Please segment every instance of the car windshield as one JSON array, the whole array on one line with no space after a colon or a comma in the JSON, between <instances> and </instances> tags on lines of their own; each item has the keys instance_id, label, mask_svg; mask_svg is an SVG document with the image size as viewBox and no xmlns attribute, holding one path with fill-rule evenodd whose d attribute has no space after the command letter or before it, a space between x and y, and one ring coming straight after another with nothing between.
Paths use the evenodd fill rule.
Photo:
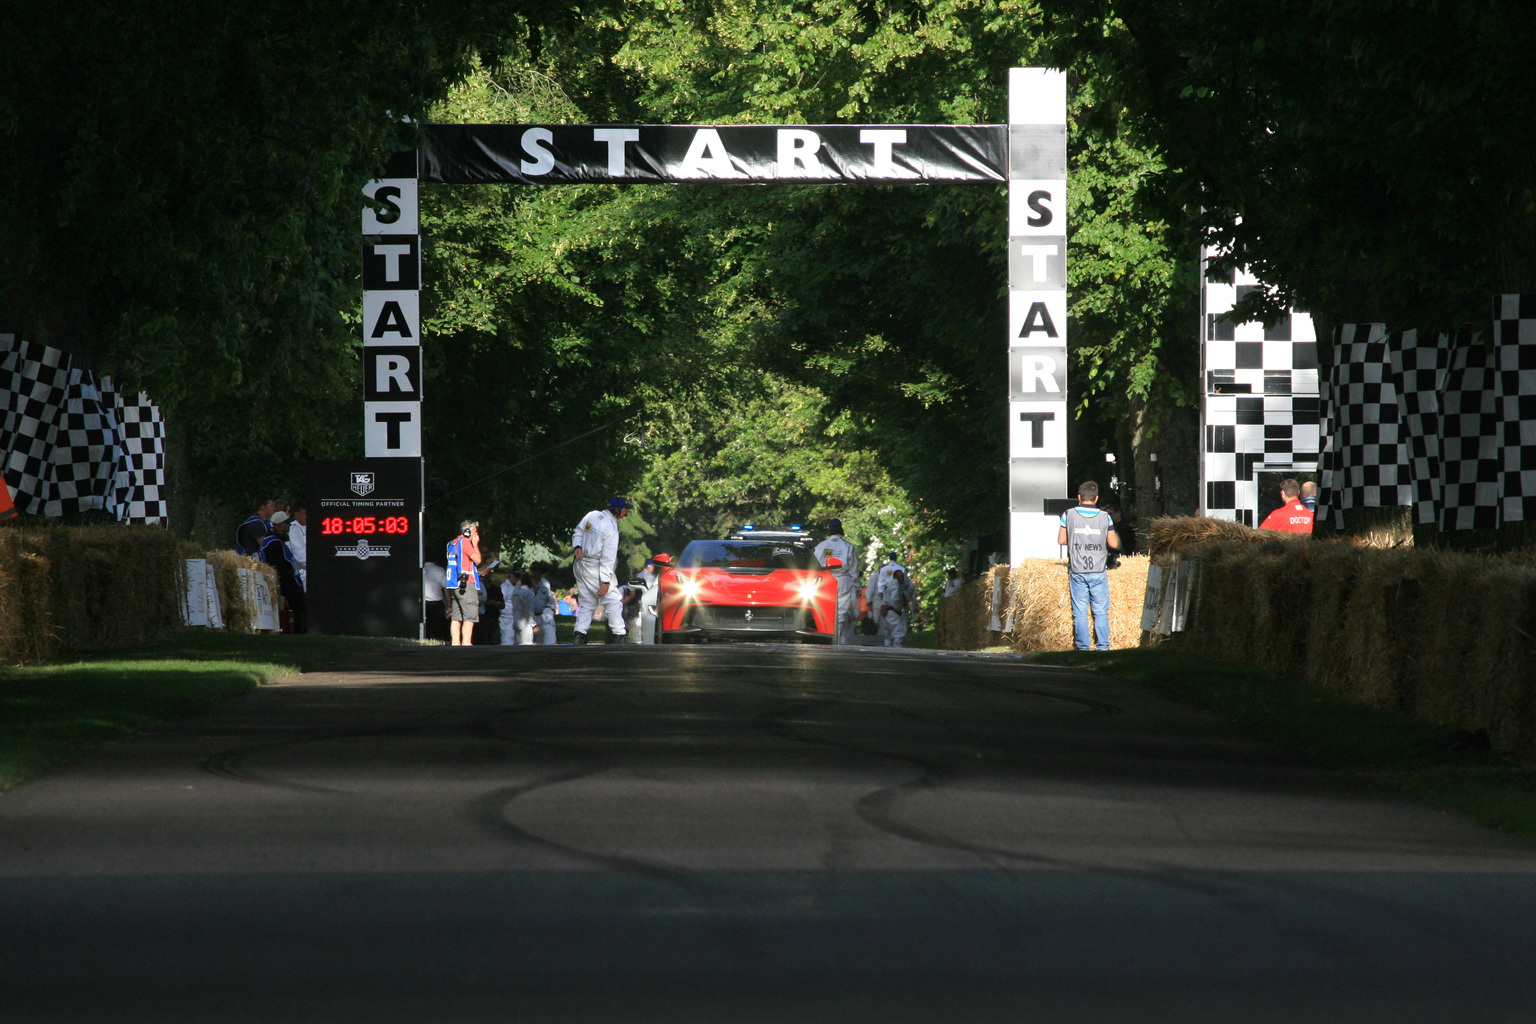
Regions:
<instances>
[{"instance_id":1,"label":"car windshield","mask_svg":"<svg viewBox=\"0 0 1536 1024\"><path fill-rule=\"evenodd\" d=\"M768 543L740 540L696 540L687 545L679 559L679 568L801 569L812 568L809 550L792 544Z\"/></svg>"}]
</instances>

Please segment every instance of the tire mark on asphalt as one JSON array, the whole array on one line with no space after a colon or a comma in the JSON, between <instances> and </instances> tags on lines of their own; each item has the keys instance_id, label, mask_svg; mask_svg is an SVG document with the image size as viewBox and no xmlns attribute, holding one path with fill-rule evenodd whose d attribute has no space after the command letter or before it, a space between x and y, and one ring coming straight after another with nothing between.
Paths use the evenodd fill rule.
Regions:
<instances>
[{"instance_id":1,"label":"tire mark on asphalt","mask_svg":"<svg viewBox=\"0 0 1536 1024\"><path fill-rule=\"evenodd\" d=\"M693 873L637 858L585 849L540 834L509 821L507 812L515 802L529 793L601 774L614 766L612 759L592 749L519 736L504 727L505 720L558 704L570 703L592 695L588 692L564 699L512 710L503 709L485 716L484 725L490 734L503 742L555 752L577 761L575 765L515 785L498 788L469 801L466 807L467 817L488 834L559 854L586 863L616 871L674 883L696 892L711 892L712 888L701 883Z\"/></svg>"},{"instance_id":2,"label":"tire mark on asphalt","mask_svg":"<svg viewBox=\"0 0 1536 1024\"><path fill-rule=\"evenodd\" d=\"M437 719L427 722L418 721L408 724L395 724L364 729L335 728L311 730L299 735L248 745L214 754L204 759L200 766L202 770L214 776L242 783L297 792L328 795L359 796L355 791L272 776L243 767L241 763L244 759L276 750L329 741L416 733L457 725L458 719ZM529 683L525 687L537 695L552 688L548 683ZM516 710L533 710L561 700L545 699Z\"/></svg>"},{"instance_id":3,"label":"tire mark on asphalt","mask_svg":"<svg viewBox=\"0 0 1536 1024\"><path fill-rule=\"evenodd\" d=\"M808 735L781 719L787 714L816 707L840 705L835 701L814 701L765 712L757 718L767 730L793 741L906 763L918 773L914 777L873 791L855 801L854 812L867 824L897 838L950 852L970 854L991 868L1011 877L1010 865L1072 869L1128 880L1155 882L1172 889L1214 899L1229 900L1247 891L1239 887L1158 865L1142 869L1122 868L970 841L942 831L922 828L903 819L896 806L909 795L952 787L955 774L944 765L910 753L878 748L833 737ZM1010 693L1023 693L1061 699L1088 706L1092 714L1119 714L1121 709L1104 702L1029 689L998 687ZM887 713L909 718L917 715L888 708Z\"/></svg>"}]
</instances>

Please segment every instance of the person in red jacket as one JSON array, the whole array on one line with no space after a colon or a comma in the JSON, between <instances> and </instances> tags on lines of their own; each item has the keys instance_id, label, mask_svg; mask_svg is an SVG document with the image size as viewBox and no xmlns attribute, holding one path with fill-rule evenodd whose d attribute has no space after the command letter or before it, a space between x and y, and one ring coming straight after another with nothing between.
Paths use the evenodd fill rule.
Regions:
<instances>
[{"instance_id":1,"label":"person in red jacket","mask_svg":"<svg viewBox=\"0 0 1536 1024\"><path fill-rule=\"evenodd\" d=\"M1281 484L1282 506L1269 514L1258 528L1297 534L1311 534L1313 530L1314 515L1300 500L1300 485L1296 479L1286 479Z\"/></svg>"}]
</instances>

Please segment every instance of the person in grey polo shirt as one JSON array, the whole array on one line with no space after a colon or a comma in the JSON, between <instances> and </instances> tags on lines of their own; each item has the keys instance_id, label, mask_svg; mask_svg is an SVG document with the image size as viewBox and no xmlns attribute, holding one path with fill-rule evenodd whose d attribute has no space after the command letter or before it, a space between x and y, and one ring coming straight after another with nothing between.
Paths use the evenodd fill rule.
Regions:
<instances>
[{"instance_id":1,"label":"person in grey polo shirt","mask_svg":"<svg viewBox=\"0 0 1536 1024\"><path fill-rule=\"evenodd\" d=\"M1057 543L1068 548L1068 578L1074 629L1074 645L1077 650L1090 650L1089 612L1092 612L1094 646L1099 650L1108 650L1110 645L1109 612L1109 595L1106 565L1109 550L1119 550L1120 544L1110 513L1098 508L1099 490L1095 481L1085 481L1077 489L1078 506L1069 510L1061 517Z\"/></svg>"}]
</instances>

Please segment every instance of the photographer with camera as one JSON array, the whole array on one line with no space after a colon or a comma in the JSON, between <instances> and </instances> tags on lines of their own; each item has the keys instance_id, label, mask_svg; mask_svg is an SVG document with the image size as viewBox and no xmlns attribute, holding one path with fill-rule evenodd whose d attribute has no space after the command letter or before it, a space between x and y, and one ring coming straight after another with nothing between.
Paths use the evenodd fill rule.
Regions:
<instances>
[{"instance_id":1,"label":"photographer with camera","mask_svg":"<svg viewBox=\"0 0 1536 1024\"><path fill-rule=\"evenodd\" d=\"M448 543L444 585L444 592L448 618L450 622L451 646L471 646L474 627L480 615L480 582L478 568L482 561L478 523L466 519L461 524L461 534Z\"/></svg>"}]
</instances>

